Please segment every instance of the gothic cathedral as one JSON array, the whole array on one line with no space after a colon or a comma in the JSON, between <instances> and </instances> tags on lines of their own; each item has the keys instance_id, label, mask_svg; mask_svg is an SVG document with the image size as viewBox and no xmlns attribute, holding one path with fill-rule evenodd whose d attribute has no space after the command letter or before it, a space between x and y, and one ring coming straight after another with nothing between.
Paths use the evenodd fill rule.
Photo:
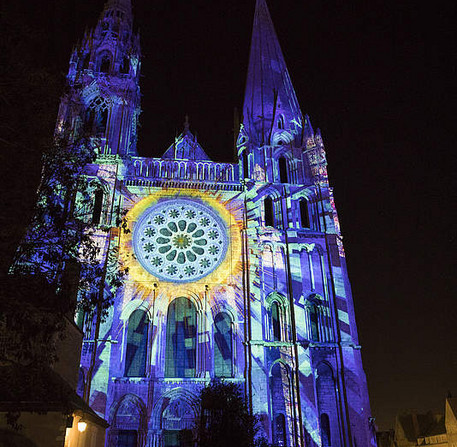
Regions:
<instances>
[{"instance_id":1,"label":"gothic cathedral","mask_svg":"<svg viewBox=\"0 0 457 447\"><path fill-rule=\"evenodd\" d=\"M115 290L104 288L114 298L106 319L102 322L79 318L85 333L81 359L79 392L109 424L106 446L172 447L179 444L179 431L191 427L197 412L195 401L200 389L214 379L240 384L252 411L260 416L262 434L275 445L293 447L332 446L374 446L366 381L361 360L353 303L336 209L328 179L324 146L320 131L314 131L307 115L302 115L265 0L257 0L255 12L242 122L237 141L238 163L222 163L210 160L187 125L158 159L138 156L137 135L140 110L140 51L138 35L133 32L131 0L108 0L95 29L87 32L72 54L68 76L68 88L60 104L57 128L74 128L84 122L90 130L92 143L97 147L97 159L84 172L94 188L90 215L106 269L112 256L118 256L120 265L128 271L123 285ZM118 229L120 217L124 218L127 231Z\"/></svg>"}]
</instances>

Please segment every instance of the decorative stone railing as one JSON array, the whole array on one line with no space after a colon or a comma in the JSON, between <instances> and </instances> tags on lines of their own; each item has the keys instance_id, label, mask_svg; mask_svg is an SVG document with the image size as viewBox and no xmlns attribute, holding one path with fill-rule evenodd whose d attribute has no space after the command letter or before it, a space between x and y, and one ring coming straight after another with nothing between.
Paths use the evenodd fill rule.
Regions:
<instances>
[{"instance_id":1,"label":"decorative stone railing","mask_svg":"<svg viewBox=\"0 0 457 447\"><path fill-rule=\"evenodd\" d=\"M149 179L201 181L219 183L239 183L239 164L213 162L209 161L173 160L135 157L133 160L133 165L128 175L138 178Z\"/></svg>"}]
</instances>

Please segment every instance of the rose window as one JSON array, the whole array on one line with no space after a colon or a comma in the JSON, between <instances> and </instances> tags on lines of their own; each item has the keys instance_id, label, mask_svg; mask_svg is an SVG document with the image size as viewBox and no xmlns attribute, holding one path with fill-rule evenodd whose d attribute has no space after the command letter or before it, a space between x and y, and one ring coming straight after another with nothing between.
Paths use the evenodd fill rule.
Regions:
<instances>
[{"instance_id":1,"label":"rose window","mask_svg":"<svg viewBox=\"0 0 457 447\"><path fill-rule=\"evenodd\" d=\"M180 198L159 202L146 210L135 225L133 236L134 251L139 261L144 268L153 275L162 280L172 282L189 282L201 279L216 269L224 259L227 250L228 242L227 229L222 219L213 209L199 202L188 199Z\"/></svg>"}]
</instances>

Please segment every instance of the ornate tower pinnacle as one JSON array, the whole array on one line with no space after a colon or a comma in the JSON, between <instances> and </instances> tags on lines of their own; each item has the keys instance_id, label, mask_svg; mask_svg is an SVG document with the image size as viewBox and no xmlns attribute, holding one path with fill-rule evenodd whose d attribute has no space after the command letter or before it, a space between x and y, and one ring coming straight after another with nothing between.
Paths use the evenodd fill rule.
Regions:
<instances>
[{"instance_id":1,"label":"ornate tower pinnacle","mask_svg":"<svg viewBox=\"0 0 457 447\"><path fill-rule=\"evenodd\" d=\"M136 155L137 125L140 109L140 91L139 87L140 57L139 35L133 32L133 22L131 0L108 0L102 12L95 28L85 33L83 40L74 50L70 62L70 66L67 78L69 89L67 94L62 98L57 131L65 126L70 128L76 135L83 128L93 137L93 141L100 154L121 155Z\"/></svg>"},{"instance_id":2,"label":"ornate tower pinnacle","mask_svg":"<svg viewBox=\"0 0 457 447\"><path fill-rule=\"evenodd\" d=\"M303 120L302 115L273 24L265 0L257 0L255 12L248 71L243 110L243 121L244 127L251 141L260 146L270 143L272 133L274 129L287 129L296 135L301 132Z\"/></svg>"}]
</instances>

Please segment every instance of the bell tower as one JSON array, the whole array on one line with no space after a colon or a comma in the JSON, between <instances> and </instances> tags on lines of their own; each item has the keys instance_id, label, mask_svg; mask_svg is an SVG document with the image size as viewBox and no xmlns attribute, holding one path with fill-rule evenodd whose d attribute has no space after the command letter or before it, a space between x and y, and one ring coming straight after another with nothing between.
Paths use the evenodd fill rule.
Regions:
<instances>
[{"instance_id":1,"label":"bell tower","mask_svg":"<svg viewBox=\"0 0 457 447\"><path fill-rule=\"evenodd\" d=\"M73 50L67 77L68 91L62 98L56 132L68 128L76 135L80 135L82 131L91 138L100 155L136 155L137 125L140 112L140 90L139 86L140 66L140 52L139 35L133 31L132 9L130 0L108 0L95 28L86 31L82 40Z\"/></svg>"},{"instance_id":2,"label":"bell tower","mask_svg":"<svg viewBox=\"0 0 457 447\"><path fill-rule=\"evenodd\" d=\"M253 412L261 416L266 437L276 445L299 446L366 446L375 444L372 431L366 381L361 361L351 290L336 207L328 180L325 150L320 130L314 131L308 116L302 114L265 0L257 0L256 4L241 127L237 142L240 178L245 196L245 227L243 231L247 247L245 296L249 304L247 386L250 391Z\"/></svg>"}]
</instances>

